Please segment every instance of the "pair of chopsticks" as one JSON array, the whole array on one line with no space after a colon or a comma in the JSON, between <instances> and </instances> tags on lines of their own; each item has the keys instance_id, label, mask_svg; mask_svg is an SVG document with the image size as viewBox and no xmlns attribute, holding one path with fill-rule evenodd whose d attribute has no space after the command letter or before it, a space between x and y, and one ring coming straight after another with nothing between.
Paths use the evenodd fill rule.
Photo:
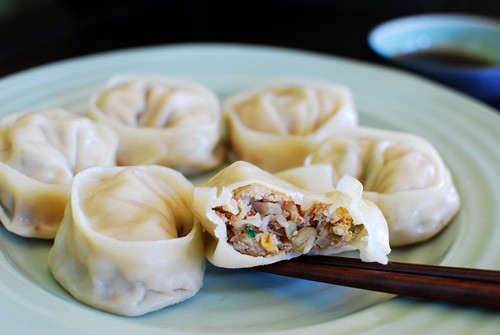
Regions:
<instances>
[{"instance_id":1,"label":"pair of chopsticks","mask_svg":"<svg viewBox=\"0 0 500 335\"><path fill-rule=\"evenodd\" d=\"M297 278L394 294L404 296L491 309L500 310L500 271L430 265L395 262L390 262L386 265L363 262L358 259L342 257L320 256L302 256L294 259L257 267L259 271Z\"/></svg>"}]
</instances>

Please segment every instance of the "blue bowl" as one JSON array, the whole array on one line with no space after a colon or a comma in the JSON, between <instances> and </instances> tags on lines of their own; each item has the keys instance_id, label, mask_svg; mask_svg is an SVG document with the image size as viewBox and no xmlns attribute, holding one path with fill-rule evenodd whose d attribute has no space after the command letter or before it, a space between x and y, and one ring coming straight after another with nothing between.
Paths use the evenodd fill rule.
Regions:
<instances>
[{"instance_id":1,"label":"blue bowl","mask_svg":"<svg viewBox=\"0 0 500 335\"><path fill-rule=\"evenodd\" d=\"M426 14L401 18L386 22L374 28L368 36L368 43L374 52L385 59L396 65L421 74L467 93L479 99L495 105L500 103L500 21L493 19L479 16L456 14Z\"/></svg>"}]
</instances>

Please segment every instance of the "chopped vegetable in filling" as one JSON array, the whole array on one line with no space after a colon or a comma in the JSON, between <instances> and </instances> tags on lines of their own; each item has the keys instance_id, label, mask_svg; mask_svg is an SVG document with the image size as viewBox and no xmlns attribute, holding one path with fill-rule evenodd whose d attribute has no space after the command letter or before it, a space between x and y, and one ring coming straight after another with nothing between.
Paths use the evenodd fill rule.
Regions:
<instances>
[{"instance_id":1,"label":"chopped vegetable in filling","mask_svg":"<svg viewBox=\"0 0 500 335\"><path fill-rule=\"evenodd\" d=\"M215 212L224 220L227 228L228 240L239 253L255 256L272 256L285 253L297 252L303 254L307 253L313 248L320 249L341 247L367 233L363 225L355 225L349 212L346 208L318 202L314 204L307 210L302 210L300 205L293 202L291 198L284 194L260 185L252 184L235 190L233 200L239 211L236 215L225 206L214 208Z\"/></svg>"}]
</instances>

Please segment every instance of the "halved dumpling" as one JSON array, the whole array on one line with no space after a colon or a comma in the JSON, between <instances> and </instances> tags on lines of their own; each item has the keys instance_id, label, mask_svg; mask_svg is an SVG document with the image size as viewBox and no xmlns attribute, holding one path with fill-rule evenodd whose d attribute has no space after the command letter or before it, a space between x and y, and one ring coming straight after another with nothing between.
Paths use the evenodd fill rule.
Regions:
<instances>
[{"instance_id":1,"label":"halved dumpling","mask_svg":"<svg viewBox=\"0 0 500 335\"><path fill-rule=\"evenodd\" d=\"M318 254L329 255L351 250L359 250L362 260L386 263L389 252L387 226L383 215L376 206L361 199L362 186L355 179L347 177L340 182L337 190L329 193L315 193L295 186L249 163L240 161L234 163L209 180L206 184L195 188L194 194L193 211L208 233L207 258L215 265L228 268L247 267L271 263L305 254Z\"/></svg>"}]
</instances>

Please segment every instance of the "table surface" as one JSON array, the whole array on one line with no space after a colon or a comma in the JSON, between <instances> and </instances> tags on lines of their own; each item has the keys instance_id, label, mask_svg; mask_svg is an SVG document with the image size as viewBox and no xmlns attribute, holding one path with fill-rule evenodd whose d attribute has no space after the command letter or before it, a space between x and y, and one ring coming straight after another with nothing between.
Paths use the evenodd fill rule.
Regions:
<instances>
[{"instance_id":1,"label":"table surface","mask_svg":"<svg viewBox=\"0 0 500 335\"><path fill-rule=\"evenodd\" d=\"M197 42L225 42L286 47L351 58L373 63L385 63L368 48L367 39L368 32L378 24L390 19L403 16L427 13L464 13L490 16L500 18L500 3L496 0L445 0L419 1L413 0L402 2L395 0L364 1L358 0L254 0L250 2L238 2L226 0L192 0L186 1L166 0L0 0L0 77L36 66L68 58L106 51L142 46Z\"/></svg>"}]
</instances>

